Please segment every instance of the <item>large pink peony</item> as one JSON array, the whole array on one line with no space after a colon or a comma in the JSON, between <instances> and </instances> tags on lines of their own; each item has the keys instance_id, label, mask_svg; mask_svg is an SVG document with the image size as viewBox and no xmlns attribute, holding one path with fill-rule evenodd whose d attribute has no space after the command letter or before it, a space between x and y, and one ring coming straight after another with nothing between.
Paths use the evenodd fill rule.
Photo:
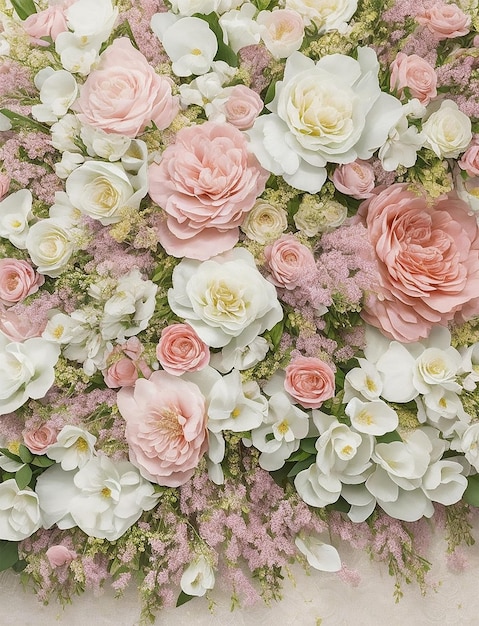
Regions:
<instances>
[{"instance_id":1,"label":"large pink peony","mask_svg":"<svg viewBox=\"0 0 479 626\"><path fill-rule=\"evenodd\" d=\"M263 192L268 174L259 164L253 154L249 152L246 138L238 129L229 124L207 122L201 125L182 129L177 134L176 143L168 147L163 154L161 162L150 166L149 192L152 199L166 211L166 218L159 227L159 241L168 253L176 257L204 260L230 249L237 243L239 236L239 227L258 196Z\"/></svg>"},{"instance_id":2,"label":"large pink peony","mask_svg":"<svg viewBox=\"0 0 479 626\"><path fill-rule=\"evenodd\" d=\"M120 134L135 139L152 121L161 130L168 128L179 110L178 98L172 95L171 87L172 82L169 78L156 74L143 55L133 47L129 39L121 38L116 40L101 54L99 66L91 72L81 89L80 96L74 106L81 122L108 132Z\"/></svg>"},{"instance_id":3,"label":"large pink peony","mask_svg":"<svg viewBox=\"0 0 479 626\"><path fill-rule=\"evenodd\" d=\"M479 237L476 219L468 213L468 205L455 196L443 197L434 203L424 193L411 191L406 184L395 184L361 204L359 211L367 226L369 239L377 259L380 283L377 294L370 296L367 300L362 315L367 322L379 328L388 336L403 342L412 342L427 337L433 325L445 325L460 312L469 316L479 313Z\"/></svg>"},{"instance_id":4,"label":"large pink peony","mask_svg":"<svg viewBox=\"0 0 479 626\"><path fill-rule=\"evenodd\" d=\"M162 371L156 371L147 379L138 379L133 387L122 388L117 395L117 403L121 414L126 422L126 436L129 446L131 462L137 467L144 478L163 486L176 487L185 483L193 474L208 446L205 398L196 385Z\"/></svg>"}]
</instances>

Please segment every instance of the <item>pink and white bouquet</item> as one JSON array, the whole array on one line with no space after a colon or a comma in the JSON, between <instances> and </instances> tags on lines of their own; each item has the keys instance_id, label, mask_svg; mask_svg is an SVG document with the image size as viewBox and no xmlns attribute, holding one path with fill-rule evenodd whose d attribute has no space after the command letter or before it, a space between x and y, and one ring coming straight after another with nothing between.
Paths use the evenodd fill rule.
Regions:
<instances>
[{"instance_id":1,"label":"pink and white bouquet","mask_svg":"<svg viewBox=\"0 0 479 626\"><path fill-rule=\"evenodd\" d=\"M446 524L451 550L470 537L471 514L479 502L479 28L477 0L314 0L0 0L0 567L14 567L45 602L54 594L65 602L80 591L110 585L120 594L130 582L139 586L145 620L161 608L209 593L220 581L240 603L279 598L282 567L295 560L320 570L348 573L329 537L371 547L399 579L423 581L429 564L415 549L413 531L434 515Z\"/></svg>"}]
</instances>

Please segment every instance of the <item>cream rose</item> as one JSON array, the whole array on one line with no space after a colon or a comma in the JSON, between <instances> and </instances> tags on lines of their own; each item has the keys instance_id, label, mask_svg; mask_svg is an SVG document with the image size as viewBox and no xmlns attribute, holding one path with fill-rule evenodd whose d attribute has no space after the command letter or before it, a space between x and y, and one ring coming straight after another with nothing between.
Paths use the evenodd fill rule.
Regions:
<instances>
[{"instance_id":1,"label":"cream rose","mask_svg":"<svg viewBox=\"0 0 479 626\"><path fill-rule=\"evenodd\" d=\"M456 158L467 149L472 139L471 119L459 110L457 104L450 100L443 101L439 110L431 114L423 124L422 131L426 138L426 146L433 150L436 155L441 158Z\"/></svg>"},{"instance_id":2,"label":"cream rose","mask_svg":"<svg viewBox=\"0 0 479 626\"><path fill-rule=\"evenodd\" d=\"M301 15L306 25L313 23L322 31L333 30L342 30L350 19L354 14L357 8L357 0L286 0L286 8L295 11Z\"/></svg>"},{"instance_id":3,"label":"cream rose","mask_svg":"<svg viewBox=\"0 0 479 626\"><path fill-rule=\"evenodd\" d=\"M261 244L265 244L272 239L279 237L287 228L287 212L282 208L273 205L260 199L255 202L252 209L246 216L245 220L241 226L241 230L246 234L248 238Z\"/></svg>"},{"instance_id":4,"label":"cream rose","mask_svg":"<svg viewBox=\"0 0 479 626\"><path fill-rule=\"evenodd\" d=\"M34 224L30 229L26 241L26 247L32 261L37 267L38 272L54 278L58 276L63 272L75 249L73 240L74 234L69 221L51 218L47 218Z\"/></svg>"}]
</instances>

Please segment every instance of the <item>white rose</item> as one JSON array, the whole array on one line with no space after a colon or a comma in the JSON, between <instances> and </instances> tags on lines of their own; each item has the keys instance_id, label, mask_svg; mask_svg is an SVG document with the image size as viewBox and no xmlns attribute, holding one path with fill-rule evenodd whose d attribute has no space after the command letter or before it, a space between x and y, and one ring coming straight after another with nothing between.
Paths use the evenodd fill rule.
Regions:
<instances>
[{"instance_id":1,"label":"white rose","mask_svg":"<svg viewBox=\"0 0 479 626\"><path fill-rule=\"evenodd\" d=\"M431 114L423 124L422 131L426 138L426 146L433 150L436 155L441 158L457 158L460 154L466 150L472 139L471 119L459 110L457 104L449 99L442 102L439 110Z\"/></svg>"},{"instance_id":2,"label":"white rose","mask_svg":"<svg viewBox=\"0 0 479 626\"><path fill-rule=\"evenodd\" d=\"M282 309L278 301L276 290L272 284L262 277L256 267L253 256L246 249L237 248L204 262L184 259L175 268L173 274L173 287L169 289L168 298L171 309L193 327L201 339L210 347L225 347L233 338L237 338L237 347L242 348L249 344L258 335L271 328L283 318Z\"/></svg>"},{"instance_id":3,"label":"white rose","mask_svg":"<svg viewBox=\"0 0 479 626\"><path fill-rule=\"evenodd\" d=\"M26 241L26 247L32 261L37 267L37 271L42 274L55 278L62 273L75 250L75 246L73 240L75 233L71 229L70 221L53 218L48 218L34 224L30 229Z\"/></svg>"},{"instance_id":4,"label":"white rose","mask_svg":"<svg viewBox=\"0 0 479 626\"><path fill-rule=\"evenodd\" d=\"M369 48L358 48L358 61L345 55L335 54L323 57L316 63L299 52L295 52L287 59L283 80L276 83L275 99L266 106L272 113L257 118L253 127L246 132L250 136L252 150L262 165L275 175L280 175L293 187L313 194L320 190L326 178L326 163L350 163L358 159L368 160L385 141L391 129L402 115L402 107L398 99L381 92L378 80L379 67L375 51Z\"/></svg>"},{"instance_id":5,"label":"white rose","mask_svg":"<svg viewBox=\"0 0 479 626\"><path fill-rule=\"evenodd\" d=\"M296 11L303 17L306 26L313 22L321 31L334 30L344 31L346 24L354 14L357 8L357 0L286 0L285 6L289 9Z\"/></svg>"},{"instance_id":6,"label":"white rose","mask_svg":"<svg viewBox=\"0 0 479 626\"><path fill-rule=\"evenodd\" d=\"M5 199L0 202L0 236L7 239L15 246L20 249L26 249L26 240L29 230L29 220L33 218L32 210L32 195L30 191L26 190L20 190L9 195Z\"/></svg>"},{"instance_id":7,"label":"white rose","mask_svg":"<svg viewBox=\"0 0 479 626\"><path fill-rule=\"evenodd\" d=\"M38 495L28 488L21 490L19 489L15 479L9 479L0 484L0 539L10 541L20 541L30 536L40 528L42 522L40 512Z\"/></svg>"},{"instance_id":8,"label":"white rose","mask_svg":"<svg viewBox=\"0 0 479 626\"><path fill-rule=\"evenodd\" d=\"M84 125L81 129L80 136L87 149L89 156L94 157L99 157L107 160L111 162L118 161L123 156L130 146L132 140L126 136L103 132L105 131Z\"/></svg>"},{"instance_id":9,"label":"white rose","mask_svg":"<svg viewBox=\"0 0 479 626\"><path fill-rule=\"evenodd\" d=\"M66 114L70 107L76 99L78 92L78 86L74 77L68 72L64 70L55 71L50 66L39 71L36 75L34 81L36 86L40 91L40 99L42 104L32 106L32 116L37 120L41 122L57 122L59 118Z\"/></svg>"},{"instance_id":10,"label":"white rose","mask_svg":"<svg viewBox=\"0 0 479 626\"><path fill-rule=\"evenodd\" d=\"M302 19L298 12L285 9L280 9L273 11L261 11L257 17L257 22L261 27L260 33L265 46L275 59L286 58L301 47L304 35L304 24Z\"/></svg>"},{"instance_id":11,"label":"white rose","mask_svg":"<svg viewBox=\"0 0 479 626\"><path fill-rule=\"evenodd\" d=\"M200 556L189 564L185 571L184 571L180 581L180 586L183 592L191 596L201 596L205 595L206 591L214 588L215 582L215 577L213 569L204 556Z\"/></svg>"},{"instance_id":12,"label":"white rose","mask_svg":"<svg viewBox=\"0 0 479 626\"><path fill-rule=\"evenodd\" d=\"M30 398L36 399L43 398L53 384L55 377L54 369L60 353L60 347L39 337L28 339L22 343L12 342L0 332L0 415L11 413L21 406Z\"/></svg>"},{"instance_id":13,"label":"white rose","mask_svg":"<svg viewBox=\"0 0 479 626\"><path fill-rule=\"evenodd\" d=\"M280 237L282 233L286 230L288 217L287 212L282 208L273 205L263 200L258 199L251 210L246 215L246 217L240 227L242 231L246 234L248 238L261 244L265 244L269 241Z\"/></svg>"}]
</instances>

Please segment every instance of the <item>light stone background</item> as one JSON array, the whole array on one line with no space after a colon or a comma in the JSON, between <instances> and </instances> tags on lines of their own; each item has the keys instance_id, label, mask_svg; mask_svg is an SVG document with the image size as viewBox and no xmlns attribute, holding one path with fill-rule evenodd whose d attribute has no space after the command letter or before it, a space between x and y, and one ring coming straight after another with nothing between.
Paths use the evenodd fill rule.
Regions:
<instances>
[{"instance_id":1,"label":"light stone background","mask_svg":"<svg viewBox=\"0 0 479 626\"><path fill-rule=\"evenodd\" d=\"M355 551L345 544L336 544L344 562L349 568L356 568L361 576L360 585L354 588L338 579L337 575L313 571L309 577L299 566L293 568L295 584L285 579L284 600L267 608L262 603L247 609L230 611L229 596L216 591L213 596L217 604L214 613L208 612L208 603L203 599L195 599L179 608L160 611L155 624L163 626L411 626L479 626L479 543L465 550L468 566L464 572L454 573L448 570L445 555L445 543L436 536L430 558L434 565L429 579L437 585L437 591L430 590L424 598L416 585L404 585L404 598L396 605L393 596L394 584L385 564L372 563L363 551ZM25 593L14 573L6 572L0 575L0 626L138 626L139 611L135 589L130 589L123 599L115 599L111 590L98 598L89 593L75 599L73 603L64 609L53 602L46 607L39 603L32 593Z\"/></svg>"}]
</instances>

